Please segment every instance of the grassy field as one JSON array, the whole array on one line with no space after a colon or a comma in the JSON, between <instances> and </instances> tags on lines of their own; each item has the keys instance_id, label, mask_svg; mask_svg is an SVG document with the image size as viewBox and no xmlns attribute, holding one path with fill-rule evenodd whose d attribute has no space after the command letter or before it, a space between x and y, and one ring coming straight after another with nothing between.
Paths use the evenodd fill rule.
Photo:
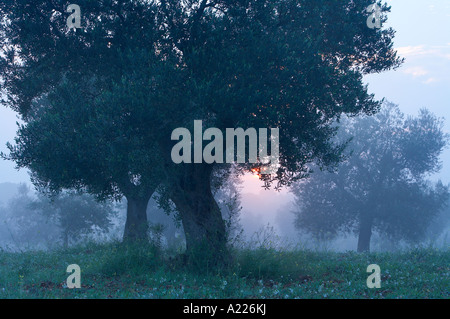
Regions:
<instances>
[{"instance_id":1,"label":"grassy field","mask_svg":"<svg viewBox=\"0 0 450 319\"><path fill-rule=\"evenodd\" d=\"M239 250L232 252L236 259L230 268L220 273L216 271L207 271L200 275L178 264L177 260L159 252L153 246L127 249L118 244L110 244L98 245L90 244L69 249L47 252L33 252L15 253L0 251L0 298L259 298L442 298L448 299L450 295L450 251L427 249L413 250L400 253L374 253L368 254L301 251L278 251L271 249ZM69 275L65 270L69 264L78 264L81 268L81 289L67 289L66 280ZM366 284L368 274L366 270L369 264L378 264L381 269L381 288L369 289Z\"/></svg>"}]
</instances>

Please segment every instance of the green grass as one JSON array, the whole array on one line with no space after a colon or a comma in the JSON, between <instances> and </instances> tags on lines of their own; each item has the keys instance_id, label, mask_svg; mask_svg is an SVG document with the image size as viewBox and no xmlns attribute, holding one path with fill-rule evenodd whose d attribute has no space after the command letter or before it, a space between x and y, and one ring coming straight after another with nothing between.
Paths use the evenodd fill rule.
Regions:
<instances>
[{"instance_id":1,"label":"green grass","mask_svg":"<svg viewBox=\"0 0 450 319\"><path fill-rule=\"evenodd\" d=\"M0 298L268 298L446 298L450 297L450 251L427 249L413 250L400 253L372 253L368 254L302 251L279 251L272 249L237 250L232 253L236 260L230 268L220 273L214 272L198 275L180 265L177 259L167 256L152 246L127 249L118 244L108 244L98 245L90 244L69 249L47 252L35 252L15 253L0 251ZM69 264L78 264L81 268L81 289L68 289L65 284L68 276L66 269ZM378 264L381 269L381 288L369 289L366 284L368 274L366 270L369 264Z\"/></svg>"}]
</instances>

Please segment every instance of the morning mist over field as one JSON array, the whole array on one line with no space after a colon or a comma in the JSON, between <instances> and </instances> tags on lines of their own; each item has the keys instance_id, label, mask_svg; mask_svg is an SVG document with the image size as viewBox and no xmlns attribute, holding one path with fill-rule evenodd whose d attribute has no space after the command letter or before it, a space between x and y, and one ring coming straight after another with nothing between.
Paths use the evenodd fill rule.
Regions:
<instances>
[{"instance_id":1,"label":"morning mist over field","mask_svg":"<svg viewBox=\"0 0 450 319\"><path fill-rule=\"evenodd\" d=\"M446 0L335 0L166 0L39 1L3 0L0 9L0 298L110 298L167 299L427 298L448 299L450 212L450 2ZM219 308L185 303L183 314L219 315ZM255 304L254 312L266 309Z\"/></svg>"}]
</instances>

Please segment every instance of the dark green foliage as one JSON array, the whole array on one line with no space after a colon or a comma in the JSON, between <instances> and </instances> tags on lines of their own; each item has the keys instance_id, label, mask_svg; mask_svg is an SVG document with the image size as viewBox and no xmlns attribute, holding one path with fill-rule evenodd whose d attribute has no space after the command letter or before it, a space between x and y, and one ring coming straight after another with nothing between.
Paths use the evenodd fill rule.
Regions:
<instances>
[{"instance_id":1,"label":"dark green foliage","mask_svg":"<svg viewBox=\"0 0 450 319\"><path fill-rule=\"evenodd\" d=\"M341 232L356 232L359 236L358 251L369 250L371 231L377 231L382 235L394 240L404 239L410 242L417 242L424 239L428 225L444 206L449 195L448 187L439 182L433 185L427 178L430 173L437 172L440 167L439 157L448 140L448 135L442 131L443 122L425 109L421 110L418 117L404 117L397 106L387 102L378 115L355 119L348 119L342 122L338 138L342 141L352 138L349 149L352 153L334 172L316 171L309 180L296 186L298 210L296 223L297 227L313 234L318 239L332 239Z\"/></svg>"}]
</instances>

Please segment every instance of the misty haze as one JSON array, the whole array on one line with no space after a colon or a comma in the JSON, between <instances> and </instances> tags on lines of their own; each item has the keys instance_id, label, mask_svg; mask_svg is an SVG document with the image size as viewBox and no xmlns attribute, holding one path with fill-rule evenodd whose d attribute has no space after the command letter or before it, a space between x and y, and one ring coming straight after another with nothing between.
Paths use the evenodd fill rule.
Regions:
<instances>
[{"instance_id":1,"label":"misty haze","mask_svg":"<svg viewBox=\"0 0 450 319\"><path fill-rule=\"evenodd\" d=\"M0 299L82 298L87 299L187 299L168 311L176 314L229 315L240 311L230 306L221 309L214 303L203 307L187 300L254 299L250 313L265 315L265 299L448 299L450 295L450 7L449 1L299 0L164 0L43 1L5 0L0 5Z\"/></svg>"}]
</instances>

